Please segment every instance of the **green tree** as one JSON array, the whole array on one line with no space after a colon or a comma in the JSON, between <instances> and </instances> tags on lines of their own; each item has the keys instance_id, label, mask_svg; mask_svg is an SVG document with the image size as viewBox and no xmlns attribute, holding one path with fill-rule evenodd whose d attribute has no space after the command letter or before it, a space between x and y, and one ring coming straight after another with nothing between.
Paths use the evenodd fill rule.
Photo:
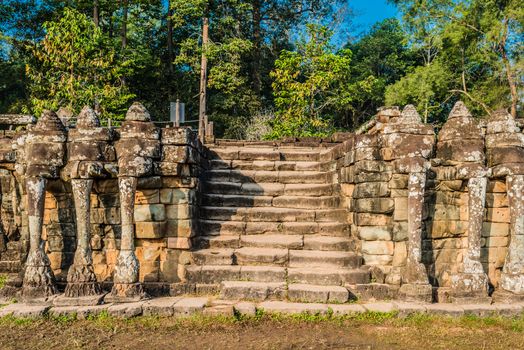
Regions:
<instances>
[{"instance_id":1,"label":"green tree","mask_svg":"<svg viewBox=\"0 0 524 350\"><path fill-rule=\"evenodd\" d=\"M355 41L345 46L353 52L351 68L351 81L356 82L364 80L371 76L375 78L370 89L357 91L353 99L352 108L347 110L341 121L341 126L347 129L358 127L361 122L376 114L377 109L385 104L385 95L386 87L396 82L421 61L417 56L417 52L409 47L407 35L397 19L387 19L374 25L369 32Z\"/></svg>"},{"instance_id":2,"label":"green tree","mask_svg":"<svg viewBox=\"0 0 524 350\"><path fill-rule=\"evenodd\" d=\"M520 0L473 0L469 1L437 0L395 0L404 14L404 19L414 44L421 43L420 50L428 60L424 60L427 66L438 60L442 69L448 74L449 84L447 93L443 94L435 93L435 101L445 105L451 100L461 98L477 113L490 113L494 109L502 107L510 107L512 116L516 117L521 104L523 72L524 9Z\"/></svg>"},{"instance_id":3,"label":"green tree","mask_svg":"<svg viewBox=\"0 0 524 350\"><path fill-rule=\"evenodd\" d=\"M436 60L428 65L419 66L398 81L386 88L386 105L399 105L414 104L419 111L423 111L422 116L424 122L432 121L429 115L439 115L444 107L442 97L449 93L452 76L445 65L438 60Z\"/></svg>"},{"instance_id":4,"label":"green tree","mask_svg":"<svg viewBox=\"0 0 524 350\"><path fill-rule=\"evenodd\" d=\"M218 1L196 0L171 0L173 11L173 28L176 33L184 32L186 36L177 43L178 55L175 60L178 69L191 76L193 81L193 91L198 91L197 85L200 80L202 55L207 59L208 66L207 85L209 89L207 95L209 118L217 122L217 130L219 134L237 138L242 136L241 129L246 120L258 110L260 106L258 98L250 87L248 67L246 63L251 53L252 43L244 34L241 28L246 19L250 8L250 4L237 0ZM202 46L202 22L205 17L209 22L209 42ZM188 102L193 106L196 101L192 97Z\"/></svg>"},{"instance_id":5,"label":"green tree","mask_svg":"<svg viewBox=\"0 0 524 350\"><path fill-rule=\"evenodd\" d=\"M84 105L90 105L99 104L105 117L116 119L122 118L129 101L134 96L121 84L122 68L130 63L117 61L115 51L109 44L107 39L91 20L84 15L73 9L66 8L58 21L45 23L46 37L32 50L33 60L27 65L27 74L31 81L30 90L32 109L37 116L45 108L56 110L60 107L66 107L77 114Z\"/></svg>"},{"instance_id":6,"label":"green tree","mask_svg":"<svg viewBox=\"0 0 524 350\"><path fill-rule=\"evenodd\" d=\"M268 138L279 138L285 136L324 136L333 131L333 120L337 112L350 108L356 91L360 89L369 89L372 83L373 77L354 83L349 83L351 56L351 52L348 48L335 53L330 41L333 33L325 27L311 24L307 26L308 38L301 39L297 44L297 51L282 51L280 56L275 63L275 69L270 73L273 79L274 97L277 117L273 123L273 131Z\"/></svg>"}]
</instances>

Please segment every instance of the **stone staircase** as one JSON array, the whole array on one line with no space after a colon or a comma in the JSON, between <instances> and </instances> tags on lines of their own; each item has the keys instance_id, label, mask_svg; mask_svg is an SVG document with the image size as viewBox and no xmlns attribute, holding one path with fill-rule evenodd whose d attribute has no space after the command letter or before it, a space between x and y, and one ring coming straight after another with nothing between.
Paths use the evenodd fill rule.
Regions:
<instances>
[{"instance_id":1,"label":"stone staircase","mask_svg":"<svg viewBox=\"0 0 524 350\"><path fill-rule=\"evenodd\" d=\"M215 146L209 148L209 169L203 177L199 227L200 235L194 245L199 249L192 252L192 264L186 268L188 282L193 283L205 290L206 286L219 289L224 299L289 299L294 301L317 302L347 302L351 297L348 286L370 283L369 269L361 265L363 258L353 252L346 210L341 207L336 178L335 164L325 148L315 147L273 147L263 146L238 148Z\"/></svg>"}]
</instances>

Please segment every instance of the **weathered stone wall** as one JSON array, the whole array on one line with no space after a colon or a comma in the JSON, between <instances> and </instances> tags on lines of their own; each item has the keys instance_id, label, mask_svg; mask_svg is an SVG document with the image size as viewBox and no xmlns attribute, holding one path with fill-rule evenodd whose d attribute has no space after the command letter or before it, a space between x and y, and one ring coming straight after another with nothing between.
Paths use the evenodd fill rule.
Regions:
<instances>
[{"instance_id":1,"label":"weathered stone wall","mask_svg":"<svg viewBox=\"0 0 524 350\"><path fill-rule=\"evenodd\" d=\"M92 265L98 282L111 282L114 273L121 244L122 228L118 178L117 155L127 150L114 151L120 139L121 129L98 128L98 132L76 142L72 140L77 130L69 129L69 137L66 144L67 152L63 159L68 161L56 177L47 181L44 204L42 238L45 243L44 250L49 259L51 268L60 285L65 283L77 249L77 224L71 180L77 174L82 178L93 178L93 183L90 198L90 246L92 250ZM165 128L155 131L159 144L153 152L151 167L138 178L134 212L136 244L135 253L140 263L139 281L152 283L151 288L162 287L181 280L179 262L184 260L183 253L191 248L191 238L196 235L197 226L196 203L199 187L198 176L201 166L205 164L200 158L201 148L195 133L188 128ZM0 242L0 272L12 273L21 271L21 263L25 261L29 248L28 216L26 211L27 193L24 179L27 175L26 131L10 132L1 139L0 188L2 199ZM100 145L100 132L109 137ZM133 138L140 140L143 136L140 131ZM35 128L29 124L28 130ZM94 153L94 159L88 159Z\"/></svg>"},{"instance_id":2,"label":"weathered stone wall","mask_svg":"<svg viewBox=\"0 0 524 350\"><path fill-rule=\"evenodd\" d=\"M431 284L440 288L443 299L462 287L452 284L453 276L461 281L473 274L487 274L490 290L499 288L501 272L507 260L512 222L522 222L521 204L516 206L513 216L509 206L507 185L508 177L519 178L524 160L522 132L504 111L497 112L494 117L486 121L473 118L462 104L458 102L451 114L449 120L436 137L432 128L413 121L420 120L412 108L405 109L402 113L396 109L384 109L378 112L375 125L364 134L353 135L339 147L342 151L338 158L341 193L352 224L352 234L356 238L366 264L379 267L381 272L373 274L376 281L399 286L410 279L409 254L420 247L417 260L424 264ZM424 184L420 189L419 207L410 204L410 180L415 173ZM418 230L418 237L414 247L410 239ZM519 258L515 270L522 271ZM416 221L414 215L420 216L420 225ZM514 230L522 230L514 223ZM474 197L470 196L473 185L474 191ZM523 199L520 191L517 198Z\"/></svg>"},{"instance_id":3,"label":"weathered stone wall","mask_svg":"<svg viewBox=\"0 0 524 350\"><path fill-rule=\"evenodd\" d=\"M431 300L432 287L439 287L438 299L482 297L492 290L524 294L524 135L507 113L500 111L487 121L474 118L462 103L457 103L444 126L437 133L431 125L424 125L413 107L381 109L368 129L361 133L342 133L315 145L327 147L320 160L336 171L341 206L347 210L347 222L350 226L351 248L362 255L365 264L371 266L372 282L390 285L391 295L406 299ZM200 174L208 167L205 149L190 128L156 128L143 107L133 105L122 129L101 128L95 121L64 131L56 127L54 116L48 115L41 123L19 132L5 131L0 141L0 189L1 193L0 272L19 272L35 247L29 243L38 221L28 193L38 193L38 186L26 179L45 179L45 195L42 232L43 248L55 277L64 286L71 278L71 266L83 261L78 255L80 221L89 224L88 236L91 253L85 250L98 282L112 284L123 244L134 252L140 265L138 279L151 289L182 288L186 278L184 266L191 263L191 251L198 242L199 226ZM89 217L79 221L73 182L90 185ZM136 184L135 202L121 205L124 186ZM310 146L314 140L283 140L283 144ZM217 140L217 144L244 147L243 143ZM124 214L132 209L132 229ZM67 136L67 142L60 143L62 133ZM51 136L47 135L45 127L52 127ZM94 118L88 110L83 118Z\"/></svg>"}]
</instances>

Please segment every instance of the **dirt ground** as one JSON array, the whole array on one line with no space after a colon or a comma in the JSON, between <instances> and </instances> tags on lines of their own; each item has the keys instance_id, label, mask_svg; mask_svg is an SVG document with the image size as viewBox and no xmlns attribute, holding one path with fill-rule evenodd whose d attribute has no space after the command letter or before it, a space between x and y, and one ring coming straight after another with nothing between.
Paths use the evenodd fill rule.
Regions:
<instances>
[{"instance_id":1,"label":"dirt ground","mask_svg":"<svg viewBox=\"0 0 524 350\"><path fill-rule=\"evenodd\" d=\"M460 319L416 318L404 320L394 319L355 319L317 320L263 317L255 320L213 319L194 319L182 320L171 318L140 318L129 320L116 320L108 317L82 321L58 319L33 321L26 320L0 319L0 349L137 349L141 350L160 349L422 349L524 349L524 319L515 320L503 319Z\"/></svg>"}]
</instances>

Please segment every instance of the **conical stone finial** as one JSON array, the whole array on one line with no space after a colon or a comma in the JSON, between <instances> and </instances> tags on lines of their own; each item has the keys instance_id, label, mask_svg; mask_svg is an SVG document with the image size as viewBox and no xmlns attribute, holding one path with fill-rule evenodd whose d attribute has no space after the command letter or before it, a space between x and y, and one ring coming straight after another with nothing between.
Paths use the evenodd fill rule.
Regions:
<instances>
[{"instance_id":1,"label":"conical stone finial","mask_svg":"<svg viewBox=\"0 0 524 350\"><path fill-rule=\"evenodd\" d=\"M91 128L100 127L100 123L99 119L93 109L88 106L85 106L82 110L78 116L77 121L77 128L86 129Z\"/></svg>"},{"instance_id":2,"label":"conical stone finial","mask_svg":"<svg viewBox=\"0 0 524 350\"><path fill-rule=\"evenodd\" d=\"M128 110L126 114L125 120L128 121L142 121L147 122L151 121L151 117L149 113L145 107L140 103L138 102L134 102Z\"/></svg>"},{"instance_id":3,"label":"conical stone finial","mask_svg":"<svg viewBox=\"0 0 524 350\"><path fill-rule=\"evenodd\" d=\"M401 116L401 117L403 121L407 121L419 123L421 122L421 119L419 114L414 106L410 104L407 104L402 111Z\"/></svg>"},{"instance_id":4,"label":"conical stone finial","mask_svg":"<svg viewBox=\"0 0 524 350\"><path fill-rule=\"evenodd\" d=\"M492 113L491 120L510 121L514 120L514 119L507 109L499 109Z\"/></svg>"},{"instance_id":5,"label":"conical stone finial","mask_svg":"<svg viewBox=\"0 0 524 350\"><path fill-rule=\"evenodd\" d=\"M448 119L459 117L472 117L472 115L469 111L465 104L461 101L457 101L451 111L449 115Z\"/></svg>"},{"instance_id":6,"label":"conical stone finial","mask_svg":"<svg viewBox=\"0 0 524 350\"><path fill-rule=\"evenodd\" d=\"M50 110L44 110L41 116L36 123L35 130L48 131L66 131L63 124L56 113Z\"/></svg>"}]
</instances>

